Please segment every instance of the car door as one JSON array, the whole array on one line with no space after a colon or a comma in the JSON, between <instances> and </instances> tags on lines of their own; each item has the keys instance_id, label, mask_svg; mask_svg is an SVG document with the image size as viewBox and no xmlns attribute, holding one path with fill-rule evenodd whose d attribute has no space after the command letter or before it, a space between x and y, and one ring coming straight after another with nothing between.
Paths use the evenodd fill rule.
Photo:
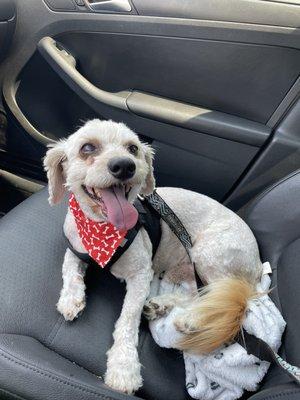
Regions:
<instances>
[{"instance_id":1,"label":"car door","mask_svg":"<svg viewBox=\"0 0 300 400\"><path fill-rule=\"evenodd\" d=\"M209 195L235 209L239 208L270 183L299 166L299 129L300 109L299 96L300 46L299 37L300 1L218 0L169 0L25 0L15 0L17 21L14 39L8 56L1 66L0 74L3 78L3 99L8 125L0 163L17 170L30 177L44 179L40 160L44 153L46 145L70 134L84 121L91 118L110 119L124 122L154 147L157 184L183 187Z\"/></svg>"}]
</instances>

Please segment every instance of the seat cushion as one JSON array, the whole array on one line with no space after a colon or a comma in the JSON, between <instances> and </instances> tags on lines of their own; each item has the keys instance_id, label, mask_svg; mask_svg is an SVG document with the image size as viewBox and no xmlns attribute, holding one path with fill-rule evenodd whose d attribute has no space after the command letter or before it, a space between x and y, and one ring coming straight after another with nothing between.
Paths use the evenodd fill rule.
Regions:
<instances>
[{"instance_id":1,"label":"seat cushion","mask_svg":"<svg viewBox=\"0 0 300 400\"><path fill-rule=\"evenodd\" d=\"M62 234L62 226L66 210L66 203L52 208L47 203L47 193L44 189L21 204L0 221L0 231L1 276L0 283L0 390L1 398L51 399L55 400L78 399L94 399L99 398L103 400L133 398L112 391L94 376L103 376L106 365L106 353L112 343L113 328L121 309L125 291L124 284L116 280L108 271L90 267L86 276L87 292L87 305L82 315L74 322L65 322L55 308L62 285L61 270L66 244ZM300 239L300 174L297 173L270 190L255 201L247 211L245 217L257 236L263 260L269 260L274 268L274 288L272 295L283 313L288 325L283 348L290 362L300 365L299 322L298 314L300 276L299 271ZM135 396L148 400L173 399L183 400L189 398L186 391L183 361L180 352L159 348L154 342L148 330L147 323L143 320L140 332L139 348L144 386ZM277 367L272 367L258 393L251 396L252 400L275 399L279 395L286 400L295 399L300 395L300 391Z\"/></svg>"},{"instance_id":2,"label":"seat cushion","mask_svg":"<svg viewBox=\"0 0 300 400\"><path fill-rule=\"evenodd\" d=\"M255 200L247 209L244 218L253 231L258 241L261 254L262 261L270 261L272 268L272 289L270 296L281 311L287 324L283 339L283 344L279 353L293 365L300 366L300 320L299 315L300 289L300 171L298 170L269 188L259 196ZM262 389L290 382L290 378L276 366L272 365L262 385ZM300 391L298 394L300 399Z\"/></svg>"},{"instance_id":3,"label":"seat cushion","mask_svg":"<svg viewBox=\"0 0 300 400\"><path fill-rule=\"evenodd\" d=\"M47 190L43 190L22 203L1 220L0 227L1 278L0 283L0 333L11 333L34 338L46 347L98 376L103 376L106 368L106 353L112 344L112 334L115 322L120 314L125 291L124 285L105 270L95 267L89 267L86 278L87 292L87 305L81 316L73 322L65 322L63 318L57 311L55 305L58 300L62 284L61 269L66 246L62 233L62 226L66 212L66 203L52 208L47 203ZM144 381L144 385L137 395L146 399L165 399L169 398L181 400L189 398L186 392L183 360L178 352L159 348L154 342L148 330L145 320L141 326L139 350Z\"/></svg>"}]
</instances>

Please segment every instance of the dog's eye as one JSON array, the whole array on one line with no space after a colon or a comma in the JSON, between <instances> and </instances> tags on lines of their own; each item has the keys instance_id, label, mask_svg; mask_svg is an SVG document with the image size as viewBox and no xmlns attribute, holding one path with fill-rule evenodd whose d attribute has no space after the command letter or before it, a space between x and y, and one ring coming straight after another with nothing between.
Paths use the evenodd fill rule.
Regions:
<instances>
[{"instance_id":1,"label":"dog's eye","mask_svg":"<svg viewBox=\"0 0 300 400\"><path fill-rule=\"evenodd\" d=\"M82 154L90 154L96 151L96 146L91 143L87 143L83 145L80 150Z\"/></svg>"},{"instance_id":2,"label":"dog's eye","mask_svg":"<svg viewBox=\"0 0 300 400\"><path fill-rule=\"evenodd\" d=\"M131 154L136 155L138 151L138 147L136 145L132 144L128 146L128 150Z\"/></svg>"}]
</instances>

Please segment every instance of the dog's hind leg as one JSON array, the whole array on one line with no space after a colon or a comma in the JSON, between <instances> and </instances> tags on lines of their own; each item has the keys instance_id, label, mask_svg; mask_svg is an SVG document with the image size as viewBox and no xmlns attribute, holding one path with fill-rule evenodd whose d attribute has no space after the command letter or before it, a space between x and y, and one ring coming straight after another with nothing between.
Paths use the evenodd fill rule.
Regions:
<instances>
[{"instance_id":1,"label":"dog's hind leg","mask_svg":"<svg viewBox=\"0 0 300 400\"><path fill-rule=\"evenodd\" d=\"M143 311L144 316L149 320L154 320L162 317L171 312L172 309L176 306L184 307L192 301L192 297L197 294L197 289L195 281L194 268L190 262L181 262L168 270L164 273L163 282L161 281L160 289L162 293L149 299L145 304Z\"/></svg>"},{"instance_id":2,"label":"dog's hind leg","mask_svg":"<svg viewBox=\"0 0 300 400\"><path fill-rule=\"evenodd\" d=\"M153 297L146 302L143 309L143 313L145 317L149 320L154 320L162 317L169 313L174 307L179 305L183 306L191 300L191 296L187 294L182 293L178 291L178 292L169 293Z\"/></svg>"},{"instance_id":3,"label":"dog's hind leg","mask_svg":"<svg viewBox=\"0 0 300 400\"><path fill-rule=\"evenodd\" d=\"M71 252L71 250L67 249L65 255L62 270L63 283L63 287L61 291L59 300L57 304L57 309L64 317L66 321L71 321L77 317L80 312L84 309L85 305L85 288L84 277L86 270L86 264L81 261L78 257Z\"/></svg>"}]
</instances>

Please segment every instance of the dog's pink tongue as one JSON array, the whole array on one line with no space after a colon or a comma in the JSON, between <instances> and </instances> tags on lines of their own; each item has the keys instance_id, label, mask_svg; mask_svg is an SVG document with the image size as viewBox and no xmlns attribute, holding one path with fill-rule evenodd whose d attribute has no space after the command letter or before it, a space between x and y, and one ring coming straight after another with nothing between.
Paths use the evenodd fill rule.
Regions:
<instances>
[{"instance_id":1,"label":"dog's pink tongue","mask_svg":"<svg viewBox=\"0 0 300 400\"><path fill-rule=\"evenodd\" d=\"M138 218L138 213L136 209L132 204L128 202L125 196L125 188L113 187L114 188L102 189L101 191L101 195L104 203L107 209L107 213L108 221L114 225L117 229L123 231L128 230L132 228L136 225Z\"/></svg>"}]
</instances>

